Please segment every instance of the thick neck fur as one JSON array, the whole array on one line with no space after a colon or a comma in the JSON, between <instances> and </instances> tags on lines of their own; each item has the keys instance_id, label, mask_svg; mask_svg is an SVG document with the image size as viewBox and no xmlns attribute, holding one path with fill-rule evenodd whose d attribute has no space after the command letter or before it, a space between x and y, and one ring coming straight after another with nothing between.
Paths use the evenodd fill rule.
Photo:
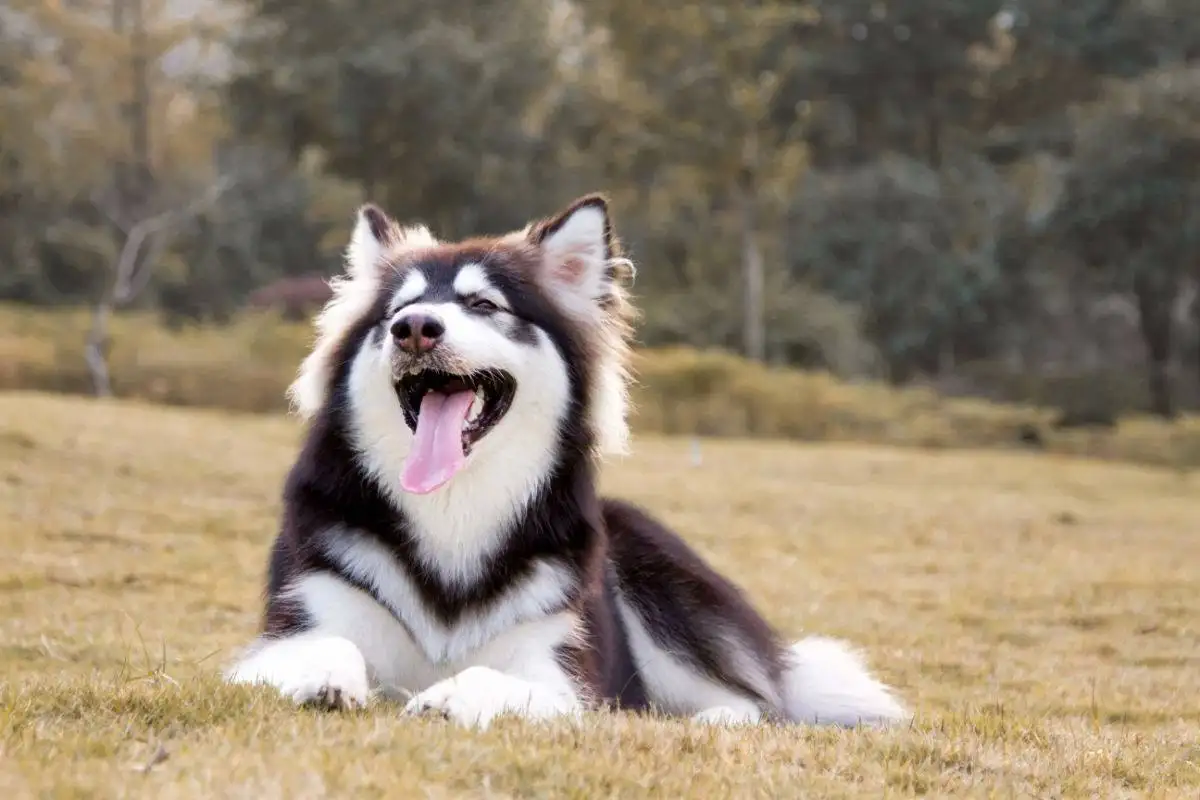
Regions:
<instances>
[{"instance_id":1,"label":"thick neck fur","mask_svg":"<svg viewBox=\"0 0 1200 800\"><path fill-rule=\"evenodd\" d=\"M591 433L581 421L586 404L586 376L568 369L572 399L562 419L557 421L557 444L547 462L531 464L500 449L478 464L462 484L424 498L406 496L387 481L397 477L378 468L387 461L387 443L356 442L354 416L359 398L349 391L361 340L371 334L366 323L343 343L329 400L312 422L301 456L290 474L285 492L285 525L315 539L336 525L370 536L385 546L409 575L423 602L445 625L498 597L513 582L545 562L581 577L594 571L604 550ZM490 490L495 507L480 506L480 482L508 480L509 485ZM568 365L575 362L569 341L558 343ZM505 497L513 502L505 509Z\"/></svg>"}]
</instances>

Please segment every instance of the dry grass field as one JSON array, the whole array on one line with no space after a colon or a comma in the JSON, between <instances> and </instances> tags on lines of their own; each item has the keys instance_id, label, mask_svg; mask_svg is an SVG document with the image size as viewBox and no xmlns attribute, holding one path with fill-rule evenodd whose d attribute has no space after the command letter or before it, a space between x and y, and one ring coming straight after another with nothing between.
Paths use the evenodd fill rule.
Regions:
<instances>
[{"instance_id":1,"label":"dry grass field","mask_svg":"<svg viewBox=\"0 0 1200 800\"><path fill-rule=\"evenodd\" d=\"M634 457L607 468L606 488L651 506L749 592L774 623L795 636L809 629L855 640L917 712L912 726L888 732L766 728L733 732L646 718L595 715L581 727L534 728L510 719L479 735L432 720L403 719L386 703L349 715L291 709L267 692L222 687L217 668L254 633L265 554L275 525L280 487L300 431L291 420L24 393L0 394L0 715L0 794L9 799L32 797L822 797L895 795L1083 797L1195 797L1200 791L1200 474L1033 454L903 450L858 445L704 442L702 464L693 466L689 441L641 437Z\"/></svg>"}]
</instances>

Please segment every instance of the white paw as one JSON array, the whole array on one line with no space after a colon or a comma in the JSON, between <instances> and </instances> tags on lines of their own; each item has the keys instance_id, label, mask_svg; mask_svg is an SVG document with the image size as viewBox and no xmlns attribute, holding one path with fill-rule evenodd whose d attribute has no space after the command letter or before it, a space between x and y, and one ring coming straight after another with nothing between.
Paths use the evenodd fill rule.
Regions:
<instances>
[{"instance_id":1,"label":"white paw","mask_svg":"<svg viewBox=\"0 0 1200 800\"><path fill-rule=\"evenodd\" d=\"M702 724L724 726L750 725L757 724L761 718L761 712L757 709L748 708L738 709L727 706L716 706L704 710L694 715L691 719Z\"/></svg>"},{"instance_id":2,"label":"white paw","mask_svg":"<svg viewBox=\"0 0 1200 800\"><path fill-rule=\"evenodd\" d=\"M497 716L511 714L532 720L544 720L560 716L577 714L581 708L578 700L569 694L502 673L486 667L474 666L438 683L414 696L405 706L404 713L417 714L435 711L462 726L486 729Z\"/></svg>"},{"instance_id":3,"label":"white paw","mask_svg":"<svg viewBox=\"0 0 1200 800\"><path fill-rule=\"evenodd\" d=\"M369 684L366 664L357 646L342 637L311 637L299 636L265 643L234 667L227 676L230 682L272 685L298 705L313 705L325 708L347 709L365 706L369 696Z\"/></svg>"}]
</instances>

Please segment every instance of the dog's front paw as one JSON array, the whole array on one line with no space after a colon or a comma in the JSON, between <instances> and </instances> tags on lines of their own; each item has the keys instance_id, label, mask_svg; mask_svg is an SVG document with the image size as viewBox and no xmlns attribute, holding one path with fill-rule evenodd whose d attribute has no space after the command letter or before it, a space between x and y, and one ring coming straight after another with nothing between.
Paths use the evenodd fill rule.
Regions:
<instances>
[{"instance_id":1,"label":"dog's front paw","mask_svg":"<svg viewBox=\"0 0 1200 800\"><path fill-rule=\"evenodd\" d=\"M692 716L693 721L703 724L717 726L736 726L757 724L761 719L761 711L747 707L739 709L728 706L716 706L704 710Z\"/></svg>"},{"instance_id":2,"label":"dog's front paw","mask_svg":"<svg viewBox=\"0 0 1200 800\"><path fill-rule=\"evenodd\" d=\"M408 714L438 713L462 726L486 729L496 717L509 714L535 720L544 720L561 716L575 716L580 710L580 704L576 698L564 692L552 689L484 667L474 666L440 682L414 696L405 706L404 712Z\"/></svg>"},{"instance_id":3,"label":"dog's front paw","mask_svg":"<svg viewBox=\"0 0 1200 800\"><path fill-rule=\"evenodd\" d=\"M233 683L265 683L273 686L296 704L343 710L365 706L369 697L369 682L365 660L357 647L346 638L332 637L281 639L267 643L248 656L229 673L228 678Z\"/></svg>"}]
</instances>

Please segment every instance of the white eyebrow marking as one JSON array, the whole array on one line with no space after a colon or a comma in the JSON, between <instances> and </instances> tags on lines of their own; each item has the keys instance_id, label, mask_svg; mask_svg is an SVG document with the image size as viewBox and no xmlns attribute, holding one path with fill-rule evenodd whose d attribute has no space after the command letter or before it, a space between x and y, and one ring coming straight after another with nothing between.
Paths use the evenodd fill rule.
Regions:
<instances>
[{"instance_id":1,"label":"white eyebrow marking","mask_svg":"<svg viewBox=\"0 0 1200 800\"><path fill-rule=\"evenodd\" d=\"M393 295L392 302L393 309L405 305L413 301L425 291L428 285L425 276L418 270L413 269L405 278L400 286Z\"/></svg>"},{"instance_id":2,"label":"white eyebrow marking","mask_svg":"<svg viewBox=\"0 0 1200 800\"><path fill-rule=\"evenodd\" d=\"M455 292L460 296L479 295L487 294L491 300L494 289L481 266L475 263L470 263L462 266L456 275L453 286Z\"/></svg>"}]
</instances>

